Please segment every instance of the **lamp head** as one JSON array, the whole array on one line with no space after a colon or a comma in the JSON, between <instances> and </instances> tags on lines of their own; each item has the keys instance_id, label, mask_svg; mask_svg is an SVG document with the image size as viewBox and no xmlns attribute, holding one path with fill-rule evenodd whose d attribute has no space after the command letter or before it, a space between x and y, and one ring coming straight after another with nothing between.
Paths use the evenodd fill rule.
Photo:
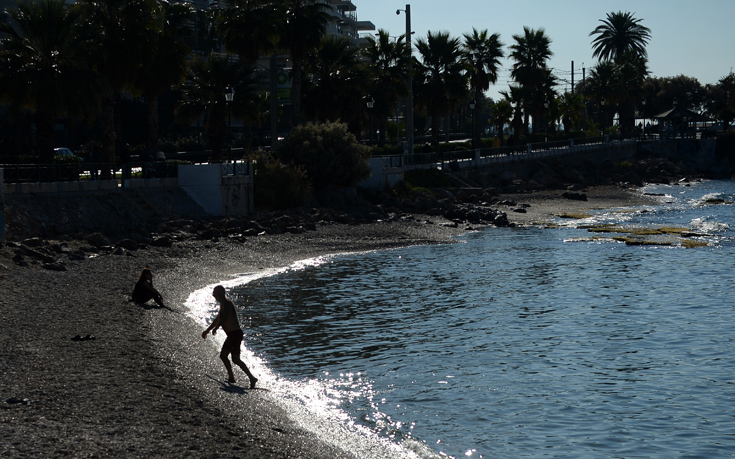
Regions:
<instances>
[{"instance_id":1,"label":"lamp head","mask_svg":"<svg viewBox=\"0 0 735 459\"><path fill-rule=\"evenodd\" d=\"M400 11L402 10L398 9L396 11L396 15L400 15Z\"/></svg>"}]
</instances>

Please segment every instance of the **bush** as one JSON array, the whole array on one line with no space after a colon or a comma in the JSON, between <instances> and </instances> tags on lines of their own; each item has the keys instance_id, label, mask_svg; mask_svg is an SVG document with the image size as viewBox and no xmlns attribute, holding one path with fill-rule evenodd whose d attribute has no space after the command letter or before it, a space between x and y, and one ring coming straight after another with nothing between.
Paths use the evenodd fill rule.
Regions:
<instances>
[{"instance_id":1,"label":"bush","mask_svg":"<svg viewBox=\"0 0 735 459\"><path fill-rule=\"evenodd\" d=\"M292 163L303 167L310 180L313 187L319 190L332 186L340 188L345 187L354 187L370 176L369 160L370 152L369 148L360 144L354 135L348 132L346 123L327 123L320 124L308 124L296 127L278 148L277 157L285 163Z\"/></svg>"},{"instance_id":2,"label":"bush","mask_svg":"<svg viewBox=\"0 0 735 459\"><path fill-rule=\"evenodd\" d=\"M306 204L310 196L310 182L303 167L291 164L285 164L278 160L262 154L253 155L253 160L255 176L254 193L255 204L259 209L270 210L279 210L302 206Z\"/></svg>"}]
</instances>

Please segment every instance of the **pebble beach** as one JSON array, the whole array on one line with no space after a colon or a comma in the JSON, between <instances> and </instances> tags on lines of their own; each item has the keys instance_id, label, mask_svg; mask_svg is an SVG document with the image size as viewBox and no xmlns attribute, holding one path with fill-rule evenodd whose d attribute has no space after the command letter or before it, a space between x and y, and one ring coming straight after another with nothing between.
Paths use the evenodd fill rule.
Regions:
<instances>
[{"instance_id":1,"label":"pebble beach","mask_svg":"<svg viewBox=\"0 0 735 459\"><path fill-rule=\"evenodd\" d=\"M7 242L0 245L0 405L0 457L146 457L343 458L358 457L302 429L269 397L267 387L249 390L246 377L239 372L241 384L228 385L215 341L201 339L202 328L189 317L183 305L191 292L226 279L235 274L285 266L302 259L342 253L368 251L413 245L453 243L452 237L474 229L467 225L452 225L441 218L416 215L406 219L354 225L342 224L318 225L316 230L297 234L266 235L248 238L246 242L190 240L163 247L145 246L133 251L92 253L83 258L66 261L64 270L43 269L39 264L20 266L13 260L18 246ZM587 201L563 199L559 190L500 197L508 203L497 207L516 225L536 224L562 212L582 212L586 209L622 207L651 201L633 189L611 186L586 189ZM142 267L154 270L154 284L173 311L150 305L141 306L128 301L133 286ZM525 212L513 212L523 202Z\"/></svg>"}]
</instances>

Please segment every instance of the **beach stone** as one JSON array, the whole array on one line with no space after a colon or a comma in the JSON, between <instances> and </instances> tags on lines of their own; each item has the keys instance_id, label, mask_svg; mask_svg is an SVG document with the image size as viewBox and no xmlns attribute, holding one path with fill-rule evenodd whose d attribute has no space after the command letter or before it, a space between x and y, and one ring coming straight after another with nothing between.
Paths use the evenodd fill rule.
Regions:
<instances>
[{"instance_id":1,"label":"beach stone","mask_svg":"<svg viewBox=\"0 0 735 459\"><path fill-rule=\"evenodd\" d=\"M126 249L124 250L129 250L133 251L138 250L139 246L138 242L134 240L130 239L124 239L117 243L116 247Z\"/></svg>"},{"instance_id":2,"label":"beach stone","mask_svg":"<svg viewBox=\"0 0 735 459\"><path fill-rule=\"evenodd\" d=\"M36 237L32 238L29 238L22 241L22 244L28 247L32 247L35 248L44 246L46 243L43 239Z\"/></svg>"},{"instance_id":3,"label":"beach stone","mask_svg":"<svg viewBox=\"0 0 735 459\"><path fill-rule=\"evenodd\" d=\"M168 235L165 235L154 238L151 242L150 245L156 247L171 247L173 244L173 239Z\"/></svg>"},{"instance_id":4,"label":"beach stone","mask_svg":"<svg viewBox=\"0 0 735 459\"><path fill-rule=\"evenodd\" d=\"M86 242L95 247L98 248L111 245L109 239L100 233L95 233L86 238Z\"/></svg>"},{"instance_id":5,"label":"beach stone","mask_svg":"<svg viewBox=\"0 0 735 459\"><path fill-rule=\"evenodd\" d=\"M65 271L67 270L66 266L59 262L54 262L56 263L46 263L42 265L42 268L45 269L53 271Z\"/></svg>"},{"instance_id":6,"label":"beach stone","mask_svg":"<svg viewBox=\"0 0 735 459\"><path fill-rule=\"evenodd\" d=\"M218 229L214 228L210 228L200 233L198 237L203 240L213 240L220 239L222 236L222 232Z\"/></svg>"}]
</instances>

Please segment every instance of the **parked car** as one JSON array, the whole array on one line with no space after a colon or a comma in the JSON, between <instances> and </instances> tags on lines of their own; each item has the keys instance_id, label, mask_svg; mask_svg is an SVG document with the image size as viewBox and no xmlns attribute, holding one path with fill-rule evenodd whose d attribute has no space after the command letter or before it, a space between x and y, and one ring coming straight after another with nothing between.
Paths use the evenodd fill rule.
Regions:
<instances>
[{"instance_id":1,"label":"parked car","mask_svg":"<svg viewBox=\"0 0 735 459\"><path fill-rule=\"evenodd\" d=\"M63 147L59 147L61 148L56 148L54 149L55 153L56 156L67 157L76 157L75 153L74 153L71 149Z\"/></svg>"}]
</instances>

